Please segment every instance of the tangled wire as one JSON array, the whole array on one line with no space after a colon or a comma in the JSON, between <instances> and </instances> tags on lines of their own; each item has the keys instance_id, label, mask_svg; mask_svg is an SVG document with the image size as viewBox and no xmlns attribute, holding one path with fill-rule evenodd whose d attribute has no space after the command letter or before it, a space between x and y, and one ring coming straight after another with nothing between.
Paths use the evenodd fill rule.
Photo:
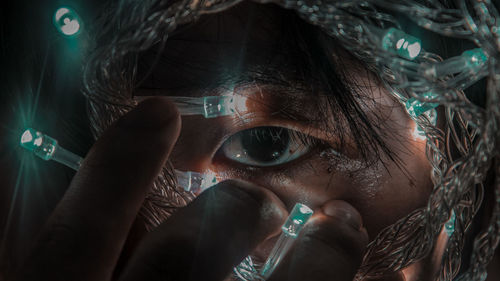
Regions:
<instances>
[{"instance_id":1,"label":"tangled wire","mask_svg":"<svg viewBox=\"0 0 500 281\"><path fill-rule=\"evenodd\" d=\"M424 0L351 0L347 1L329 0L267 0L260 3L274 3L286 9L292 9L305 21L322 29L377 74L390 93L405 105L411 102L440 105L444 108L446 123L444 128L435 127L427 114L409 114L426 135L426 155L432 167L431 177L434 187L426 206L413 212L382 231L368 246L362 265L357 273L356 280L383 275L400 270L428 255L444 225L452 219L454 230L449 238L442 261L439 280L485 280L487 265L492 259L500 238L500 157L498 149L500 138L500 15L490 0L457 0L455 9L448 8L438 1ZM84 74L84 93L88 99L93 134L97 137L116 119L135 106L132 93L137 84L137 54L157 44L164 44L168 36L177 26L195 21L201 15L219 12L237 4L242 0L181 0L177 1L147 0L120 2L113 18L105 18L100 26L98 46L89 57ZM471 40L478 49L444 60L438 55L422 50L415 59L405 58L384 44L383 35L393 28L401 31L401 26L393 14L404 14L419 26L443 36ZM167 164L158 178L141 211L149 228L159 225L177 208L184 206L195 197L177 186L171 164ZM494 206L488 227L475 237L468 270L458 276L466 234L483 200L483 183L490 168L495 170L495 195ZM486 106L482 108L470 102L462 91L482 78L487 78Z\"/></svg>"}]
</instances>

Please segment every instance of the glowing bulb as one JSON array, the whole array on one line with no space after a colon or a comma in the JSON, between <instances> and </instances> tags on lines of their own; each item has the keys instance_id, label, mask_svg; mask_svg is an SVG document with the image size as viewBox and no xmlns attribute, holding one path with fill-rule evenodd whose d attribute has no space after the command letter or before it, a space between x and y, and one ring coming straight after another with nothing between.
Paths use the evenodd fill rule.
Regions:
<instances>
[{"instance_id":1,"label":"glowing bulb","mask_svg":"<svg viewBox=\"0 0 500 281\"><path fill-rule=\"evenodd\" d=\"M487 62L488 58L487 56L481 48L475 48L477 49L468 50L463 52L462 55L466 60L466 66L475 69L482 66L483 64Z\"/></svg>"},{"instance_id":2,"label":"glowing bulb","mask_svg":"<svg viewBox=\"0 0 500 281\"><path fill-rule=\"evenodd\" d=\"M246 110L246 98L238 95L231 95L227 96L208 96L204 97L204 110L203 115L207 118L211 118L223 116L230 116Z\"/></svg>"},{"instance_id":3,"label":"glowing bulb","mask_svg":"<svg viewBox=\"0 0 500 281\"><path fill-rule=\"evenodd\" d=\"M311 216L312 216L313 212L309 207L303 204L297 203L291 212L288 218L282 227L282 231L293 237L297 237L300 231Z\"/></svg>"},{"instance_id":4,"label":"glowing bulb","mask_svg":"<svg viewBox=\"0 0 500 281\"><path fill-rule=\"evenodd\" d=\"M21 137L20 144L22 147L32 152L42 159L47 160L51 159L58 146L57 141L50 137L43 134L42 133L31 128L27 128L23 133Z\"/></svg>"},{"instance_id":5,"label":"glowing bulb","mask_svg":"<svg viewBox=\"0 0 500 281\"><path fill-rule=\"evenodd\" d=\"M443 227L445 232L448 236L449 237L453 234L455 230L455 226L456 216L453 210L449 219L449 220L445 223Z\"/></svg>"},{"instance_id":6,"label":"glowing bulb","mask_svg":"<svg viewBox=\"0 0 500 281\"><path fill-rule=\"evenodd\" d=\"M77 13L71 9L66 7L62 7L57 9L54 15L54 24L60 33L66 36L73 36L77 34L80 30L81 26L81 22L79 17Z\"/></svg>"},{"instance_id":7,"label":"glowing bulb","mask_svg":"<svg viewBox=\"0 0 500 281\"><path fill-rule=\"evenodd\" d=\"M382 44L382 48L398 55L401 57L411 60L415 59L419 55L421 51L421 41L417 38L407 34L400 30L395 28L388 28L385 32L381 42Z\"/></svg>"},{"instance_id":8,"label":"glowing bulb","mask_svg":"<svg viewBox=\"0 0 500 281\"><path fill-rule=\"evenodd\" d=\"M31 142L33 139L33 137L31 129L28 129L22 134L20 144L22 145Z\"/></svg>"},{"instance_id":9,"label":"glowing bulb","mask_svg":"<svg viewBox=\"0 0 500 281\"><path fill-rule=\"evenodd\" d=\"M20 145L24 148L33 153L44 160L53 160L60 163L65 165L75 170L79 168L82 158L63 148L59 146L57 140L31 128L27 128L23 133L20 140Z\"/></svg>"},{"instance_id":10,"label":"glowing bulb","mask_svg":"<svg viewBox=\"0 0 500 281\"><path fill-rule=\"evenodd\" d=\"M206 118L213 118L227 116L234 116L247 111L247 98L239 95L225 95L221 96L190 97L180 96L168 96L168 99L172 100L176 105L179 111L182 116L193 115L202 115ZM152 96L137 96L133 98L139 102L146 99L154 97Z\"/></svg>"},{"instance_id":11,"label":"glowing bulb","mask_svg":"<svg viewBox=\"0 0 500 281\"><path fill-rule=\"evenodd\" d=\"M409 98L405 104L406 109L409 114L414 118L416 118L422 114L432 109L433 109L440 105L437 103L429 103L423 102L415 98ZM437 98L435 94L431 92L427 92L427 93L422 94L422 97L429 99Z\"/></svg>"},{"instance_id":12,"label":"glowing bulb","mask_svg":"<svg viewBox=\"0 0 500 281\"><path fill-rule=\"evenodd\" d=\"M209 188L213 186L219 182L219 180L216 173L210 170L202 173L191 171L185 171L175 170L176 175L178 184L181 187L186 191L191 192L198 194Z\"/></svg>"},{"instance_id":13,"label":"glowing bulb","mask_svg":"<svg viewBox=\"0 0 500 281\"><path fill-rule=\"evenodd\" d=\"M412 59L418 56L421 50L421 44L418 42L416 42L408 46L407 50L410 57Z\"/></svg>"},{"instance_id":14,"label":"glowing bulb","mask_svg":"<svg viewBox=\"0 0 500 281\"><path fill-rule=\"evenodd\" d=\"M260 273L259 274L264 280L268 279L281 261L290 249L295 241L295 239L313 214L312 209L305 205L300 203L297 203L290 213L282 228L282 233L275 244Z\"/></svg>"}]
</instances>

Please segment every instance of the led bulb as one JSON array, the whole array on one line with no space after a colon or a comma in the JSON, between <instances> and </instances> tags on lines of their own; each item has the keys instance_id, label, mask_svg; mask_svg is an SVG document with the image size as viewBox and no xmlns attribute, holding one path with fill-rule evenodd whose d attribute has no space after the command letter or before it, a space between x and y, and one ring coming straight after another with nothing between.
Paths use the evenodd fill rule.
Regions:
<instances>
[{"instance_id":1,"label":"led bulb","mask_svg":"<svg viewBox=\"0 0 500 281\"><path fill-rule=\"evenodd\" d=\"M487 56L481 48L478 48L474 49L465 51L462 53L462 57L464 57L466 61L466 67L469 67L475 69L479 68L487 62L488 58Z\"/></svg>"},{"instance_id":2,"label":"led bulb","mask_svg":"<svg viewBox=\"0 0 500 281\"><path fill-rule=\"evenodd\" d=\"M298 202L294 207L289 216L282 227L282 231L287 234L295 238L299 233L302 229L313 213L312 209L305 205Z\"/></svg>"},{"instance_id":3,"label":"led bulb","mask_svg":"<svg viewBox=\"0 0 500 281\"><path fill-rule=\"evenodd\" d=\"M456 216L454 211L452 209L451 215L448 221L445 223L443 227L445 232L448 236L449 237L453 234L455 230L455 226Z\"/></svg>"},{"instance_id":4,"label":"led bulb","mask_svg":"<svg viewBox=\"0 0 500 281\"><path fill-rule=\"evenodd\" d=\"M176 175L178 184L181 187L186 191L191 192L198 194L218 183L219 181L215 173L211 171L209 171L202 173L191 171L185 171L175 170Z\"/></svg>"},{"instance_id":5,"label":"led bulb","mask_svg":"<svg viewBox=\"0 0 500 281\"><path fill-rule=\"evenodd\" d=\"M203 115L207 118L213 118L223 116L230 116L236 114L236 113L245 109L246 99L245 97L230 95L232 96L208 96L204 97L204 110Z\"/></svg>"},{"instance_id":6,"label":"led bulb","mask_svg":"<svg viewBox=\"0 0 500 281\"><path fill-rule=\"evenodd\" d=\"M307 206L298 202L290 213L287 219L282 227L282 231L270 254L262 268L259 276L265 280L268 279L291 248L296 238L307 222L313 214L313 211Z\"/></svg>"},{"instance_id":7,"label":"led bulb","mask_svg":"<svg viewBox=\"0 0 500 281\"><path fill-rule=\"evenodd\" d=\"M463 52L460 56L456 56L434 64L428 67L424 68L424 74L427 76L435 79L435 78L458 73L467 72L473 75L477 74L478 70L480 70L488 60L487 56L481 48L478 48L469 50Z\"/></svg>"},{"instance_id":8,"label":"led bulb","mask_svg":"<svg viewBox=\"0 0 500 281\"><path fill-rule=\"evenodd\" d=\"M195 115L201 115L207 118L213 118L225 116L233 116L247 111L247 98L239 95L226 95L222 96L189 97L181 96L168 96L168 99L172 100L176 105L179 111L182 116ZM143 96L138 96L134 97L136 101L141 102L139 101L154 97L145 95Z\"/></svg>"},{"instance_id":9,"label":"led bulb","mask_svg":"<svg viewBox=\"0 0 500 281\"><path fill-rule=\"evenodd\" d=\"M423 102L415 98L409 98L405 104L406 109L409 114L414 118L416 118L425 112L435 108L440 105L437 103L431 103ZM435 94L431 92L427 92L429 93L425 93L422 95L424 98L431 99L436 98Z\"/></svg>"},{"instance_id":10,"label":"led bulb","mask_svg":"<svg viewBox=\"0 0 500 281\"><path fill-rule=\"evenodd\" d=\"M49 136L42 134L42 133L31 128L27 128L23 133L21 137L20 144L22 147L32 152L36 155L45 160L51 160L58 146L57 141Z\"/></svg>"},{"instance_id":11,"label":"led bulb","mask_svg":"<svg viewBox=\"0 0 500 281\"><path fill-rule=\"evenodd\" d=\"M389 51L409 60L413 60L420 54L421 50L421 41L417 38L407 34L400 30L395 28L390 28L385 31L382 40L382 49Z\"/></svg>"},{"instance_id":12,"label":"led bulb","mask_svg":"<svg viewBox=\"0 0 500 281\"><path fill-rule=\"evenodd\" d=\"M69 167L77 171L83 158L59 146L57 140L31 128L27 128L23 133L20 140L20 145L27 150L32 152L36 155L44 160L53 160Z\"/></svg>"},{"instance_id":13,"label":"led bulb","mask_svg":"<svg viewBox=\"0 0 500 281\"><path fill-rule=\"evenodd\" d=\"M54 19L53 21L55 26L63 35L68 36L72 36L76 35L80 31L81 25L81 21L77 13L73 10L66 7L62 7L57 9L54 15Z\"/></svg>"}]
</instances>

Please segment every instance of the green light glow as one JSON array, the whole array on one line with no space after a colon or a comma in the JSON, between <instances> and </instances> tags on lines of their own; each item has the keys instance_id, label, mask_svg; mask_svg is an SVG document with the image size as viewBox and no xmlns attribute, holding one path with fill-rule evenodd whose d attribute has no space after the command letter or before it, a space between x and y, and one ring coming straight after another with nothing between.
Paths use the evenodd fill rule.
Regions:
<instances>
[{"instance_id":1,"label":"green light glow","mask_svg":"<svg viewBox=\"0 0 500 281\"><path fill-rule=\"evenodd\" d=\"M287 234L293 237L297 236L302 228L312 215L313 213L312 209L305 205L298 202L291 211L289 216L286 221L282 227L282 231Z\"/></svg>"},{"instance_id":2,"label":"green light glow","mask_svg":"<svg viewBox=\"0 0 500 281\"><path fill-rule=\"evenodd\" d=\"M242 112L247 110L246 105L247 98L240 96L229 95L227 96L208 96L204 97L203 104L204 109L203 114L206 118L213 118L223 116L231 116L238 112Z\"/></svg>"},{"instance_id":3,"label":"green light glow","mask_svg":"<svg viewBox=\"0 0 500 281\"><path fill-rule=\"evenodd\" d=\"M488 58L484 52L481 48L475 48L477 49L468 50L463 52L462 56L466 58L466 62L467 60L466 66L472 68L477 68L481 66L485 63L487 62Z\"/></svg>"},{"instance_id":4,"label":"green light glow","mask_svg":"<svg viewBox=\"0 0 500 281\"><path fill-rule=\"evenodd\" d=\"M401 57L411 60L415 59L419 55L421 51L421 41L417 38L407 34L400 30L395 28L389 28L385 33L382 39L382 48L398 55Z\"/></svg>"},{"instance_id":5,"label":"green light glow","mask_svg":"<svg viewBox=\"0 0 500 281\"><path fill-rule=\"evenodd\" d=\"M452 235L453 234L455 230L455 226L456 216L453 210L451 213L450 219L444 224L444 230L448 237Z\"/></svg>"},{"instance_id":6,"label":"green light glow","mask_svg":"<svg viewBox=\"0 0 500 281\"><path fill-rule=\"evenodd\" d=\"M81 26L81 22L79 17L75 11L69 8L65 7L60 7L62 8L57 9L54 15L54 24L58 30L58 31L67 36L73 36L77 34L80 30Z\"/></svg>"},{"instance_id":7,"label":"green light glow","mask_svg":"<svg viewBox=\"0 0 500 281\"><path fill-rule=\"evenodd\" d=\"M24 132L21 137L20 144L22 147L30 151L33 151L41 145L42 141L42 134L30 128L29 128L24 131Z\"/></svg>"},{"instance_id":8,"label":"green light glow","mask_svg":"<svg viewBox=\"0 0 500 281\"><path fill-rule=\"evenodd\" d=\"M58 145L56 140L50 137L43 134L42 133L31 128L27 128L23 133L20 140L20 145L24 148L32 152L39 157L45 160L50 160L52 157Z\"/></svg>"},{"instance_id":9,"label":"green light glow","mask_svg":"<svg viewBox=\"0 0 500 281\"><path fill-rule=\"evenodd\" d=\"M20 144L23 145L27 143L28 143L32 142L33 138L33 136L31 130L32 129L26 129L21 138Z\"/></svg>"},{"instance_id":10,"label":"green light glow","mask_svg":"<svg viewBox=\"0 0 500 281\"><path fill-rule=\"evenodd\" d=\"M422 102L415 98L409 98L406 103L405 106L409 114L414 118L416 118L425 112L435 108L440 104L436 103L428 103ZM431 92L423 94L423 97L428 98L426 99L431 99L437 97L432 93Z\"/></svg>"}]
</instances>

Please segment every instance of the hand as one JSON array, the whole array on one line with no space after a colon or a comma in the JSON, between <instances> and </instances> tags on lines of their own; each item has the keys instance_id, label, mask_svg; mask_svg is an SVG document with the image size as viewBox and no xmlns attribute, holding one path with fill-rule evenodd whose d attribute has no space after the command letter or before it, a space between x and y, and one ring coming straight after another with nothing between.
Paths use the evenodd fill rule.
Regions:
<instances>
[{"instance_id":1,"label":"hand","mask_svg":"<svg viewBox=\"0 0 500 281\"><path fill-rule=\"evenodd\" d=\"M364 251L368 241L368 234L363 226L361 217L357 210L345 201L333 200L325 203L320 210L316 210L314 214L300 234L294 248L289 253L282 263L270 278L269 281L290 281L299 280L324 281L328 280L345 281L352 281L361 263Z\"/></svg>"},{"instance_id":2,"label":"hand","mask_svg":"<svg viewBox=\"0 0 500 281\"><path fill-rule=\"evenodd\" d=\"M278 234L287 214L282 202L270 190L240 181L226 181L206 191L190 204L176 213L165 223L144 237L122 272L115 272L115 268L130 230L145 197L153 182L167 159L180 132L180 117L174 105L164 99L152 99L144 102L115 123L93 146L64 196L45 225L31 254L13 280L20 281L35 280L39 281L80 280L84 281L135 280L217 280L222 281L237 264L263 241ZM351 280L359 264L366 241L366 232L361 229L361 220L356 210L343 201L332 201L324 206L312 219L292 252L272 277L273 280L305 280L318 281L337 276L342 277L335 280Z\"/></svg>"}]
</instances>

